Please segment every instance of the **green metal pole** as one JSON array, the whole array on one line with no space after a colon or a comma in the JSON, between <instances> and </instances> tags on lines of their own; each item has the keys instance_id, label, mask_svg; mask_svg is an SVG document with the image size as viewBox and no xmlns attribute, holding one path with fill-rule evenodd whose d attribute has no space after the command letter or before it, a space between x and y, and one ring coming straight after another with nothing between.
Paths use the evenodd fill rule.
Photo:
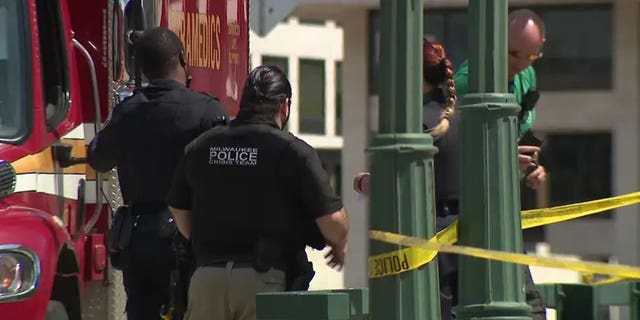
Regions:
<instances>
[{"instance_id":1,"label":"green metal pole","mask_svg":"<svg viewBox=\"0 0 640 320\"><path fill-rule=\"evenodd\" d=\"M522 252L522 242L517 151L517 115L519 108L513 95L507 93L507 24L508 0L470 0L469 5L469 32L470 44L469 75L469 94L463 97L459 108L461 115L461 211L459 229L459 244L511 252ZM483 319L518 320L531 319L528 315L530 308L525 302L523 266L461 256L459 279L459 306L456 311L458 319Z\"/></svg>"},{"instance_id":2,"label":"green metal pole","mask_svg":"<svg viewBox=\"0 0 640 320\"><path fill-rule=\"evenodd\" d=\"M433 155L437 152L430 135L422 133L422 42L423 0L381 0L382 23L381 28L381 67L379 131L368 150L372 153L372 189L370 227L375 230L381 230L427 238L433 235L435 229L433 167ZM437 265L435 261L417 270L370 280L371 319L388 320L431 320L440 318ZM392 270L398 271L407 267L406 260L394 261L381 259L370 264L374 273L386 273ZM372 241L370 245L372 255L399 250L398 246Z\"/></svg>"}]
</instances>

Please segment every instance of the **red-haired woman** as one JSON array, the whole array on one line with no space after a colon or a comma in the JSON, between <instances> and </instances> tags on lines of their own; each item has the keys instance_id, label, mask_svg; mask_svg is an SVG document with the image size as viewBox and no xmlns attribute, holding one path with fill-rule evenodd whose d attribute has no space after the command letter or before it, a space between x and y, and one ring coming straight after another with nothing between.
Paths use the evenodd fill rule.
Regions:
<instances>
[{"instance_id":1,"label":"red-haired woman","mask_svg":"<svg viewBox=\"0 0 640 320\"><path fill-rule=\"evenodd\" d=\"M434 144L439 150L434 158L435 176L435 186L436 200L446 200L450 198L458 199L458 148L457 144L458 138L458 121L454 116L454 108L456 101L456 95L453 69L442 45L438 43L425 40L423 44L423 129L434 137ZM361 173L354 180L354 189L358 192L369 196L370 188L370 173Z\"/></svg>"},{"instance_id":2,"label":"red-haired woman","mask_svg":"<svg viewBox=\"0 0 640 320\"><path fill-rule=\"evenodd\" d=\"M454 79L454 73L450 62L442 45L438 43L425 40L423 44L423 129L434 137L434 145L438 148L438 152L434 157L434 161L436 213L436 227L437 231L444 229L458 218L459 210L458 202L459 196L459 119L454 114L454 107L457 100ZM458 271L457 256L449 254L438 254L441 312L443 320L452 319L452 309L457 305L458 281ZM533 307L531 316L535 319L545 319L545 312L544 305L534 285L528 267L526 270L527 302ZM368 195L370 191L370 173L361 173L354 180L354 188L357 192Z\"/></svg>"},{"instance_id":3,"label":"red-haired woman","mask_svg":"<svg viewBox=\"0 0 640 320\"><path fill-rule=\"evenodd\" d=\"M434 137L434 145L438 148L438 152L434 157L436 214L437 212L436 227L438 231L443 229L457 219L459 191L459 157L458 134L459 119L454 116L455 111L456 97L454 78L454 71L442 45L438 43L424 40L423 48L423 129ZM451 319L452 309L457 301L457 255L438 254L440 289L440 295L442 319ZM370 190L370 173L361 173L354 180L354 188L357 192L368 195Z\"/></svg>"}]
</instances>

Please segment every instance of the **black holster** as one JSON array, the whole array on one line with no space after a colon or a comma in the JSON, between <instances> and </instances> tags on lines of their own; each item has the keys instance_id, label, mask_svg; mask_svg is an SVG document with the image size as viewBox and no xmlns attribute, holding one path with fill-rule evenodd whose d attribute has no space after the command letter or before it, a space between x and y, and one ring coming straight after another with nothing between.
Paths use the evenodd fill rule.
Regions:
<instances>
[{"instance_id":1,"label":"black holster","mask_svg":"<svg viewBox=\"0 0 640 320\"><path fill-rule=\"evenodd\" d=\"M255 246L254 251L252 263L252 267L258 272L263 273L274 267L281 267L282 264L280 262L283 250L281 246L278 242L264 238L260 238Z\"/></svg>"},{"instance_id":2,"label":"black holster","mask_svg":"<svg viewBox=\"0 0 640 320\"><path fill-rule=\"evenodd\" d=\"M309 261L306 253L303 247L288 263L285 274L286 276L286 282L285 291L308 291L310 284L315 275L315 272L313 268L313 264Z\"/></svg>"},{"instance_id":3,"label":"black holster","mask_svg":"<svg viewBox=\"0 0 640 320\"><path fill-rule=\"evenodd\" d=\"M314 220L304 220L299 222L297 238L296 237L297 248L290 253L286 262L286 291L305 291L309 289L309 285L315 275L312 263L308 259L305 249L308 246L317 250L323 250L326 245L326 241Z\"/></svg>"},{"instance_id":4,"label":"black holster","mask_svg":"<svg viewBox=\"0 0 640 320\"><path fill-rule=\"evenodd\" d=\"M195 260L192 254L190 242L180 234L178 233L174 239L174 246L176 253L177 267L171 274L171 291L170 304L173 308L173 320L181 320L183 319L187 309L188 299L188 295L190 280L195 270Z\"/></svg>"},{"instance_id":5,"label":"black holster","mask_svg":"<svg viewBox=\"0 0 640 320\"><path fill-rule=\"evenodd\" d=\"M107 245L112 266L116 269L121 270L124 268L126 263L132 236L135 224L135 218L129 206L124 205L117 208L113 217L112 225L107 234Z\"/></svg>"}]
</instances>

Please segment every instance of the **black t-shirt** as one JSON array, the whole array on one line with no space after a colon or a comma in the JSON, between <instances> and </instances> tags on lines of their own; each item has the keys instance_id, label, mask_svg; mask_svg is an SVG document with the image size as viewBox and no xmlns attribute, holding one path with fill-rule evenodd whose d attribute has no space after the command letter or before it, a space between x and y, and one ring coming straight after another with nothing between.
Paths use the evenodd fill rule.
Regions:
<instances>
[{"instance_id":1,"label":"black t-shirt","mask_svg":"<svg viewBox=\"0 0 640 320\"><path fill-rule=\"evenodd\" d=\"M459 196L459 156L460 152L459 137L459 114L455 114L450 120L450 127L446 133L434 139L434 145L438 148L438 152L434 155L435 195L436 201L454 200L458 200ZM424 96L423 101L423 124L426 129L430 129L436 126L440 121L443 104L445 103L445 98L442 90L437 89Z\"/></svg>"},{"instance_id":2,"label":"black t-shirt","mask_svg":"<svg viewBox=\"0 0 640 320\"><path fill-rule=\"evenodd\" d=\"M199 260L227 258L250 253L259 237L275 238L281 242L296 241L300 231L298 222L313 222L316 218L336 212L342 208L342 203L331 187L326 173L315 150L303 141L288 133L282 132L273 121L237 118L227 127L210 130L189 144L185 150L185 156L177 168L168 200L170 207L192 211L191 234L194 251Z\"/></svg>"},{"instance_id":3,"label":"black t-shirt","mask_svg":"<svg viewBox=\"0 0 640 320\"><path fill-rule=\"evenodd\" d=\"M152 80L149 85L140 89L132 96L126 99L116 107L106 125L93 140L88 150L88 162L97 171L105 172L117 166L120 185L125 204L162 204L166 198L174 170L187 144L204 132L220 123L221 118L228 115L218 100L207 95L191 91L183 85L173 80Z\"/></svg>"}]
</instances>

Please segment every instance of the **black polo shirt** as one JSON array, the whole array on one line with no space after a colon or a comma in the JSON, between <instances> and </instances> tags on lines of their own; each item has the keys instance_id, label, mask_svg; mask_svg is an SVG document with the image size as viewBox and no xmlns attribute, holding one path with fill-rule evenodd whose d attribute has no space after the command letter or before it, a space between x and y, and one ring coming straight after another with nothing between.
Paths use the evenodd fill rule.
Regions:
<instances>
[{"instance_id":1,"label":"black polo shirt","mask_svg":"<svg viewBox=\"0 0 640 320\"><path fill-rule=\"evenodd\" d=\"M226 111L216 99L207 95L191 91L182 84L172 80L153 80L149 85L138 90L133 95L117 105L106 125L93 140L88 150L88 162L97 171L105 172L117 166L120 186L124 202L128 204L162 204L166 200L174 170L187 144L204 132L218 124L222 116L227 116Z\"/></svg>"},{"instance_id":2,"label":"black polo shirt","mask_svg":"<svg viewBox=\"0 0 640 320\"><path fill-rule=\"evenodd\" d=\"M329 184L329 180L316 151L305 142L288 133L282 132L274 122L241 115L227 127L214 128L199 137L187 146L184 159L178 164L168 201L169 205L175 208L191 211L191 236L194 252L198 261L234 258L251 254L258 239L264 237L275 240L286 246L300 241L304 231L300 226L310 222L315 223L316 218L339 211L342 207L341 201Z\"/></svg>"}]
</instances>

